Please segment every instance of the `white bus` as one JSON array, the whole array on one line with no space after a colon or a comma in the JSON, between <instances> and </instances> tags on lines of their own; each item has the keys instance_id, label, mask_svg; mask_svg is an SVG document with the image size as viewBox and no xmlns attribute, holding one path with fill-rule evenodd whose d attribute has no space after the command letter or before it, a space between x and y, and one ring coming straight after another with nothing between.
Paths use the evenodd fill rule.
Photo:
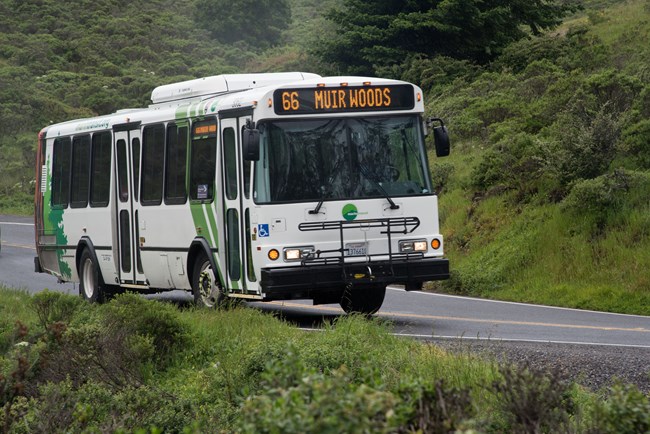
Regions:
<instances>
[{"instance_id":1,"label":"white bus","mask_svg":"<svg viewBox=\"0 0 650 434\"><path fill-rule=\"evenodd\" d=\"M387 284L404 284L407 290L420 289L423 282L449 278L448 260L443 257L443 238L439 230L437 198L432 189L424 140L427 127L421 88L402 81L362 77L321 77L307 72L221 75L161 86L154 89L149 108L120 110L113 114L52 125L40 131L37 155L37 189L35 197L36 271L50 273L62 281L79 282L80 295L91 302L100 302L115 291L156 292L175 289L191 291L197 304L214 307L229 297L263 301L311 298L315 304L339 303L346 312L375 313L382 305ZM447 130L439 119L433 120L437 156L449 154Z\"/></svg>"}]
</instances>

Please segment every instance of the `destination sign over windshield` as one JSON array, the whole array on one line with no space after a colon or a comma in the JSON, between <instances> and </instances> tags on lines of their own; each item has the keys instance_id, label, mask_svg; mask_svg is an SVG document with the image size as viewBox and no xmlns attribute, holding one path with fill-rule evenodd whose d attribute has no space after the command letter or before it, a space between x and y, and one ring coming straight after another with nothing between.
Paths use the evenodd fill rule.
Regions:
<instances>
[{"instance_id":1,"label":"destination sign over windshield","mask_svg":"<svg viewBox=\"0 0 650 434\"><path fill-rule=\"evenodd\" d=\"M407 110L413 109L415 103L413 86L408 84L400 84L396 85L372 86L351 86L289 89L279 89L274 92L273 101L275 113L279 115L300 114L334 113L345 112L368 111Z\"/></svg>"}]
</instances>

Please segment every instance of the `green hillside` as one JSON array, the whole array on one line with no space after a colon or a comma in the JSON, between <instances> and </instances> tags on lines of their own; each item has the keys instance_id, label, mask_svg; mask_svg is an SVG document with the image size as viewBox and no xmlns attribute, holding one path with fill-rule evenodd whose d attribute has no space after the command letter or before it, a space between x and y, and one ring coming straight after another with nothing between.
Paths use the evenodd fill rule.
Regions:
<instances>
[{"instance_id":1,"label":"green hillside","mask_svg":"<svg viewBox=\"0 0 650 434\"><path fill-rule=\"evenodd\" d=\"M578 9L573 1L534 3L512 0L505 9L499 2L450 0L433 14L424 7L431 2L376 1L371 8L361 1L315 0L257 1L184 0L124 1L0 0L0 212L31 213L34 149L37 132L49 123L147 104L151 89L163 83L222 73L303 70L324 74L365 72L413 81L425 89L429 114L445 118L452 135L452 157L438 160L432 156L432 174L440 196L442 229L452 266L452 280L436 284L434 290L650 315L650 89L650 5L647 0L584 0ZM252 29L255 17L267 24Z\"/></svg>"},{"instance_id":2,"label":"green hillside","mask_svg":"<svg viewBox=\"0 0 650 434\"><path fill-rule=\"evenodd\" d=\"M454 270L452 279L439 285L435 289L496 298L620 312L650 314L650 68L650 4L646 1L613 2L606 10L586 9L584 13L541 37L522 40L509 46L495 62L480 71L462 71L452 83L440 86L424 72L420 76L422 81L431 80L428 109L448 120L456 141L451 158L434 162L433 173L440 191L443 231Z\"/></svg>"}]
</instances>

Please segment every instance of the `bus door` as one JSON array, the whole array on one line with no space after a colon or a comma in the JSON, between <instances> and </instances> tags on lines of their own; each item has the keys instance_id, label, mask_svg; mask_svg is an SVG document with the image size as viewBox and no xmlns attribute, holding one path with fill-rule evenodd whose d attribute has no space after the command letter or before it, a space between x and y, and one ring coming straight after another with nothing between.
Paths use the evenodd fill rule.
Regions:
<instances>
[{"instance_id":1,"label":"bus door","mask_svg":"<svg viewBox=\"0 0 650 434\"><path fill-rule=\"evenodd\" d=\"M115 188L116 194L116 212L113 221L113 251L117 258L119 283L123 285L146 285L146 279L143 273L140 256L139 241L139 227L138 214L141 143L140 122L114 125L114 152L116 164Z\"/></svg>"},{"instance_id":2,"label":"bus door","mask_svg":"<svg viewBox=\"0 0 650 434\"><path fill-rule=\"evenodd\" d=\"M222 216L225 229L226 265L227 272L224 274L225 284L229 292L252 295L259 294L259 287L252 262L251 245L251 215L253 208L253 204L251 196L251 180L252 162L243 162L241 147L241 132L250 116L221 118L221 132L222 190L222 195L224 203L224 211Z\"/></svg>"}]
</instances>

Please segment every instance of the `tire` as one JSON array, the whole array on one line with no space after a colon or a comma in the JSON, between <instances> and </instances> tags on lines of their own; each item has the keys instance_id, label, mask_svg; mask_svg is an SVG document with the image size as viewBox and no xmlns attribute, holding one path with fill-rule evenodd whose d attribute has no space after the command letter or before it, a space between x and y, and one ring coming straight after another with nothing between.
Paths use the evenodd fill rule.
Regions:
<instances>
[{"instance_id":1,"label":"tire","mask_svg":"<svg viewBox=\"0 0 650 434\"><path fill-rule=\"evenodd\" d=\"M84 249L81 256L79 274L80 282L79 291L82 298L92 303L102 303L106 301L107 291L97 264L88 249Z\"/></svg>"},{"instance_id":2,"label":"tire","mask_svg":"<svg viewBox=\"0 0 650 434\"><path fill-rule=\"evenodd\" d=\"M192 291L194 298L195 305L207 308L214 308L222 305L226 297L224 293L223 287L208 258L205 253L201 253L198 257L194 265L192 280Z\"/></svg>"},{"instance_id":3,"label":"tire","mask_svg":"<svg viewBox=\"0 0 650 434\"><path fill-rule=\"evenodd\" d=\"M340 304L343 310L348 314L357 313L367 315L375 314L381 307L385 297L386 285L370 285L358 286L348 285L345 290L341 299Z\"/></svg>"}]
</instances>

